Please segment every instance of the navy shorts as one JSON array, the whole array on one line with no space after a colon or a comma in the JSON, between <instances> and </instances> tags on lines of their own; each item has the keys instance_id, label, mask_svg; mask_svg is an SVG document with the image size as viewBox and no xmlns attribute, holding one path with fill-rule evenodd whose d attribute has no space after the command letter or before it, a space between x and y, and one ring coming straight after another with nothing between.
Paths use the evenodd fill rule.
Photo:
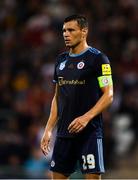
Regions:
<instances>
[{"instance_id":1,"label":"navy shorts","mask_svg":"<svg viewBox=\"0 0 138 180\"><path fill-rule=\"evenodd\" d=\"M90 173L96 173L100 174L105 172L104 168L103 151L103 143L102 138L91 137L91 136L88 138L69 138L57 137L54 148L52 157L50 170L56 172L69 175L75 171L78 163L79 162L80 169L83 174Z\"/></svg>"}]
</instances>

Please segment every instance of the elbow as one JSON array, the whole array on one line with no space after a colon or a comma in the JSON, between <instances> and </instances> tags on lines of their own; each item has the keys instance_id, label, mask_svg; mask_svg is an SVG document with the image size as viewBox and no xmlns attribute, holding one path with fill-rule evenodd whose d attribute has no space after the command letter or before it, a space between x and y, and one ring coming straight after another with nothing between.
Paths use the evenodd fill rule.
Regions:
<instances>
[{"instance_id":1,"label":"elbow","mask_svg":"<svg viewBox=\"0 0 138 180\"><path fill-rule=\"evenodd\" d=\"M111 105L113 101L113 93L110 93L108 96L108 101L109 105Z\"/></svg>"},{"instance_id":2,"label":"elbow","mask_svg":"<svg viewBox=\"0 0 138 180\"><path fill-rule=\"evenodd\" d=\"M110 97L110 104L112 104L114 97L113 99L113 95L111 96Z\"/></svg>"},{"instance_id":3,"label":"elbow","mask_svg":"<svg viewBox=\"0 0 138 180\"><path fill-rule=\"evenodd\" d=\"M108 92L109 105L111 105L113 101L113 96L114 92L113 94L113 88L110 88Z\"/></svg>"},{"instance_id":4,"label":"elbow","mask_svg":"<svg viewBox=\"0 0 138 180\"><path fill-rule=\"evenodd\" d=\"M113 101L113 87L112 86L108 86L104 88L103 89L104 95L105 99L104 97L105 106L107 107L111 105Z\"/></svg>"}]
</instances>

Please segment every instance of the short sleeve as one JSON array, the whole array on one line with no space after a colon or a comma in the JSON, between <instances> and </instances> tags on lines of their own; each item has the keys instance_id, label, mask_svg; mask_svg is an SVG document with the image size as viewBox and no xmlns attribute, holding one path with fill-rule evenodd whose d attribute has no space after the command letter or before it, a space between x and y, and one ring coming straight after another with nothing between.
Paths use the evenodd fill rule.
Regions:
<instances>
[{"instance_id":1,"label":"short sleeve","mask_svg":"<svg viewBox=\"0 0 138 180\"><path fill-rule=\"evenodd\" d=\"M95 72L98 82L100 88L102 88L109 85L110 86L114 85L113 84L112 77L112 73L111 69L110 62L107 56L103 54L100 54L96 57L95 62Z\"/></svg>"},{"instance_id":2,"label":"short sleeve","mask_svg":"<svg viewBox=\"0 0 138 180\"><path fill-rule=\"evenodd\" d=\"M55 67L54 68L54 72L53 81L54 83L58 83L57 69L58 65L63 61L65 60L68 55L68 52L64 52L64 53L59 54L56 60Z\"/></svg>"},{"instance_id":3,"label":"short sleeve","mask_svg":"<svg viewBox=\"0 0 138 180\"><path fill-rule=\"evenodd\" d=\"M53 83L57 83L58 82L57 71L56 70L58 65L58 61L56 61L54 69L53 82Z\"/></svg>"},{"instance_id":4,"label":"short sleeve","mask_svg":"<svg viewBox=\"0 0 138 180\"><path fill-rule=\"evenodd\" d=\"M94 64L95 68L95 72L97 77L102 76L111 75L112 74L110 62L107 56L101 53L99 54L98 54L95 60L95 66Z\"/></svg>"}]
</instances>

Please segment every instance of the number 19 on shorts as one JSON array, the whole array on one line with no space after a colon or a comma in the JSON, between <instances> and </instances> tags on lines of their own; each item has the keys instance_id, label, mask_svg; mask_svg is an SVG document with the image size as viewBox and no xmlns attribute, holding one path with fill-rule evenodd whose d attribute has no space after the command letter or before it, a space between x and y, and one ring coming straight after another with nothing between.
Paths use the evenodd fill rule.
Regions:
<instances>
[{"instance_id":1,"label":"number 19 on shorts","mask_svg":"<svg viewBox=\"0 0 138 180\"><path fill-rule=\"evenodd\" d=\"M84 156L86 155L82 155L83 163L83 168L84 170L89 169L94 169L95 167L95 158L93 154L87 154L89 155Z\"/></svg>"}]
</instances>

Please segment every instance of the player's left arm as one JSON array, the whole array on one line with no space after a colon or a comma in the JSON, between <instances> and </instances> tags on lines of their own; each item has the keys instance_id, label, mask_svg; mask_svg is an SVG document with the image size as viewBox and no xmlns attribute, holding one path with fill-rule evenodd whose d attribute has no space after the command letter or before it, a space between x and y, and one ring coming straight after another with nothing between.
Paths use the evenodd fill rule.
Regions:
<instances>
[{"instance_id":1,"label":"player's left arm","mask_svg":"<svg viewBox=\"0 0 138 180\"><path fill-rule=\"evenodd\" d=\"M113 86L111 85L107 85L109 86L102 87L101 89L103 93L101 97L97 102L94 107L92 107L89 111L84 114L84 117L85 115L87 120L88 118L88 122L96 116L102 112L112 103L113 99Z\"/></svg>"},{"instance_id":2,"label":"player's left arm","mask_svg":"<svg viewBox=\"0 0 138 180\"><path fill-rule=\"evenodd\" d=\"M108 85L106 86L101 88L101 89L103 93L102 95L95 105L96 106L94 106L87 112L83 115L78 117L72 121L73 122L69 125L68 129L70 133L77 133L84 129L89 122L90 120L91 122L93 118L102 112L112 103L113 99L113 87L112 85Z\"/></svg>"},{"instance_id":3,"label":"player's left arm","mask_svg":"<svg viewBox=\"0 0 138 180\"><path fill-rule=\"evenodd\" d=\"M96 70L97 74L97 78L99 86L102 92L102 95L94 106L87 112L85 114L74 119L69 126L68 129L70 133L77 133L84 129L89 122L90 121L92 121L94 117L101 113L112 103L113 99L113 85L112 81L111 68L107 57L105 56L101 56L98 58L100 58L98 62L100 62L101 63L97 64Z\"/></svg>"}]
</instances>

